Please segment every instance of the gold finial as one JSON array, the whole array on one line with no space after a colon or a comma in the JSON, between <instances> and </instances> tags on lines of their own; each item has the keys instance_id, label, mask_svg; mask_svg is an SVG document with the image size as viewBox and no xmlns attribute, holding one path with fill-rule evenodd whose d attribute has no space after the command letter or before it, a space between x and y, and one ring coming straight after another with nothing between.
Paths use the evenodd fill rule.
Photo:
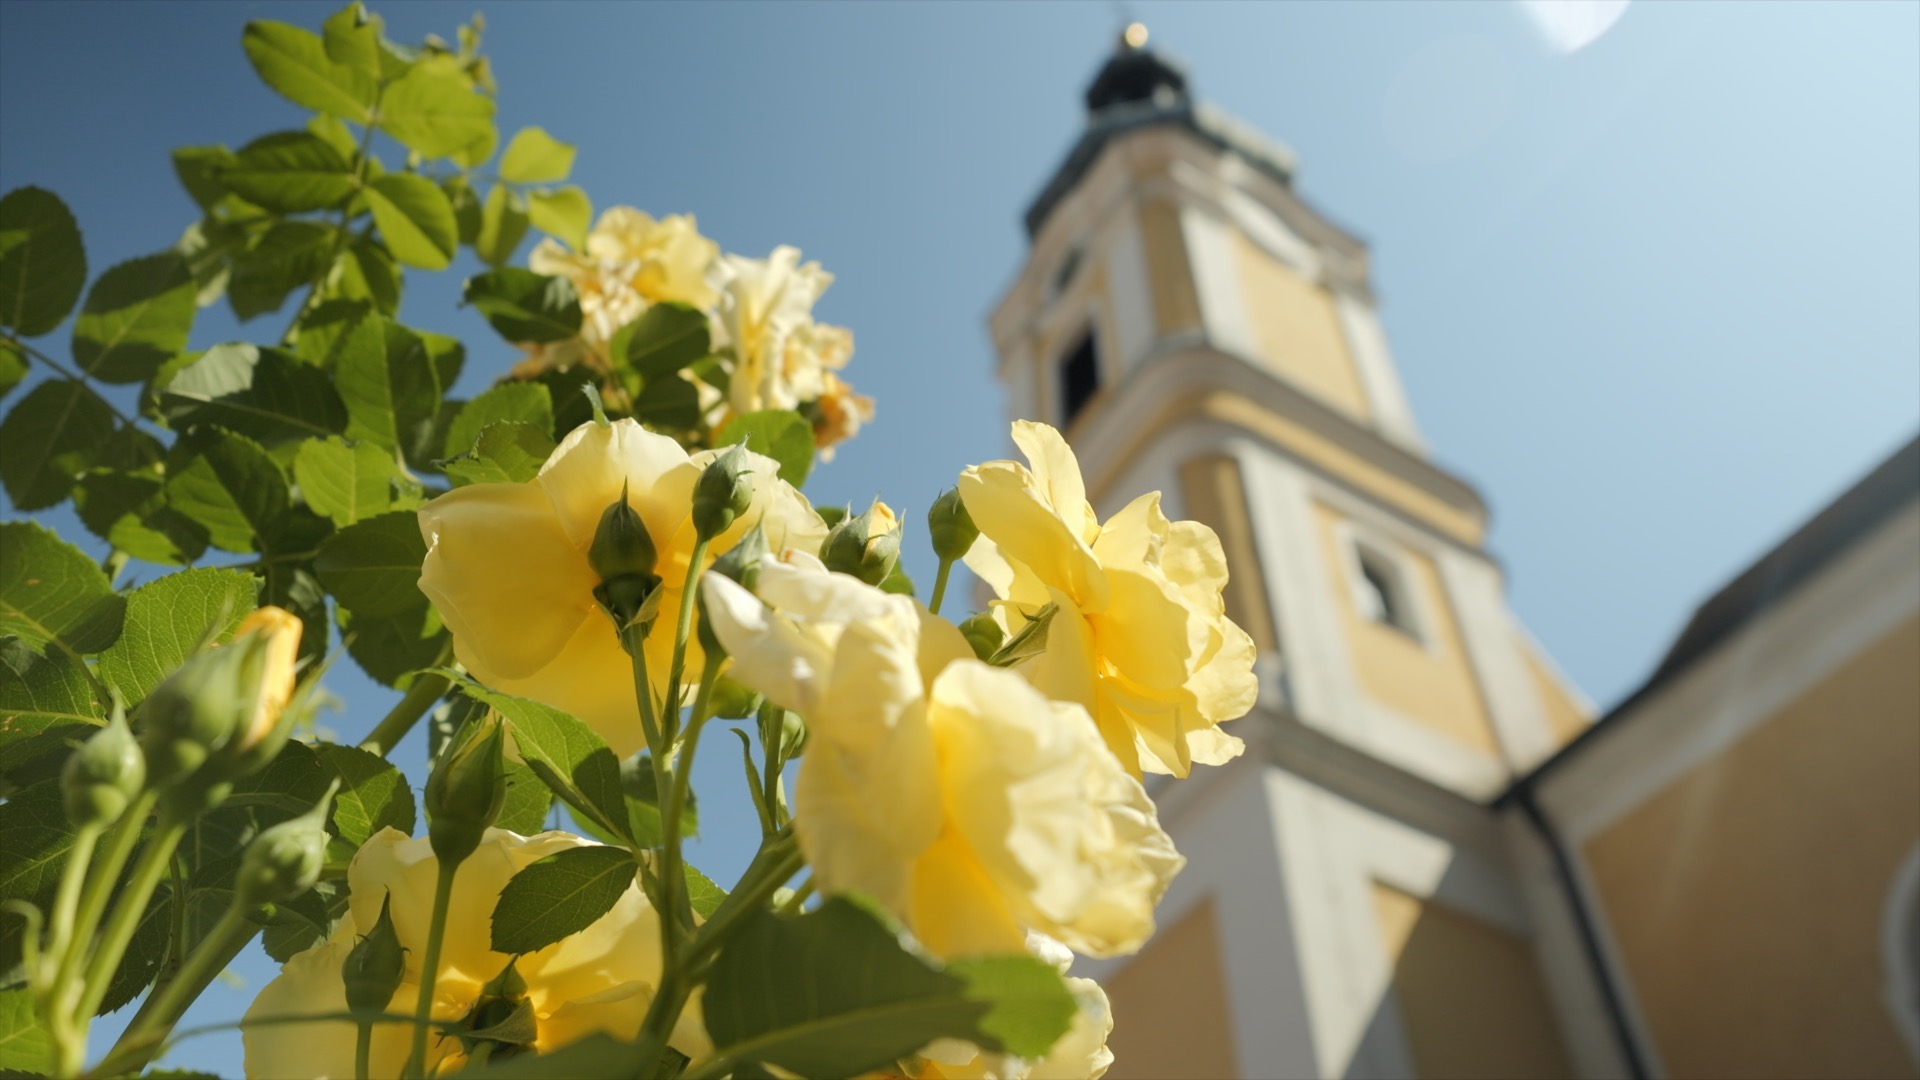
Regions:
<instances>
[{"instance_id":1,"label":"gold finial","mask_svg":"<svg viewBox=\"0 0 1920 1080\"><path fill-rule=\"evenodd\" d=\"M1123 32L1123 41L1130 47L1136 49L1143 48L1148 40L1148 28L1142 23L1136 21L1128 24Z\"/></svg>"}]
</instances>

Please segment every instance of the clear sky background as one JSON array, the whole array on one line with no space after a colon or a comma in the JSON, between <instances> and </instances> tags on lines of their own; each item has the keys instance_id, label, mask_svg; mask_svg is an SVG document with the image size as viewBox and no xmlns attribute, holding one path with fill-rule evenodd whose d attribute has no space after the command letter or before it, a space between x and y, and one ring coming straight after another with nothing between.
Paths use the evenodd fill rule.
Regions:
<instances>
[{"instance_id":1,"label":"clear sky background","mask_svg":"<svg viewBox=\"0 0 1920 1080\"><path fill-rule=\"evenodd\" d=\"M1159 46L1188 61L1197 93L1296 149L1306 198L1371 241L1384 321L1419 423L1438 460L1478 485L1494 508L1491 544L1508 572L1512 605L1575 681L1604 708L1636 687L1697 604L1920 427L1920 4L1635 4L1602 40L1570 56L1554 51L1515 5L1490 3L1212 4L1132 3ZM451 31L473 9L486 13L504 134L534 123L581 147L574 175L600 206L626 202L657 214L690 211L726 250L756 255L790 242L839 276L816 313L856 332L852 382L879 400L879 420L809 484L818 503L886 498L915 517L960 468L1009 450L983 317L1025 254L1019 216L1083 125L1080 97L1122 22L1114 5L581 5L480 3L375 6L398 41ZM0 191L31 183L58 191L80 218L93 271L171 245L195 211L172 177L167 152L179 144L242 143L305 117L256 81L238 45L247 18L276 18L316 28L335 3L57 4L0 2ZM469 342L468 395L514 359L478 317L455 308L465 268L410 279L403 319ZM723 748L699 772L709 814L696 861L725 884L743 865L755 830L719 806L735 797L736 768ZM203 312L193 346L279 333L273 316L240 329L222 307ZM239 1073L237 1038L191 1042L173 1061ZM350 713L332 726L357 738L387 698L346 679ZM232 1017L252 993L217 988L189 1022ZM256 956L238 971L255 988L274 968ZM909 565L930 578L923 537L912 538ZM85 539L76 520L52 516L64 536Z\"/></svg>"}]
</instances>

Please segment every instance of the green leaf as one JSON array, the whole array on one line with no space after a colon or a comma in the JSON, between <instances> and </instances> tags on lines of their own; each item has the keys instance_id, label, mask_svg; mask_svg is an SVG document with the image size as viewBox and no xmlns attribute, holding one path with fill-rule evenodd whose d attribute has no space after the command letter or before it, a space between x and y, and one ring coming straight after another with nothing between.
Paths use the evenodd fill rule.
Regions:
<instances>
[{"instance_id":1,"label":"green leaf","mask_svg":"<svg viewBox=\"0 0 1920 1080\"><path fill-rule=\"evenodd\" d=\"M657 847L664 845L663 815L650 753L643 752L621 762L621 772L630 826L629 834L640 846ZM698 835L698 815L693 794L690 789L680 816L680 834L684 839Z\"/></svg>"},{"instance_id":2,"label":"green leaf","mask_svg":"<svg viewBox=\"0 0 1920 1080\"><path fill-rule=\"evenodd\" d=\"M332 295L346 299L369 301L381 314L391 317L398 312L404 281L403 273L391 254L379 243L370 239L355 241L338 261L339 273L332 283Z\"/></svg>"},{"instance_id":3,"label":"green leaf","mask_svg":"<svg viewBox=\"0 0 1920 1080\"><path fill-rule=\"evenodd\" d=\"M437 373L419 336L400 324L374 314L363 319L343 340L336 361L336 385L347 410L346 437L367 441L393 452L411 447L424 426L431 426L441 396Z\"/></svg>"},{"instance_id":4,"label":"green leaf","mask_svg":"<svg viewBox=\"0 0 1920 1080\"><path fill-rule=\"evenodd\" d=\"M494 101L472 90L458 77L433 70L423 63L410 68L406 74L386 89L380 105L379 126L405 147L429 158L450 156L486 139L493 131Z\"/></svg>"},{"instance_id":5,"label":"green leaf","mask_svg":"<svg viewBox=\"0 0 1920 1080\"><path fill-rule=\"evenodd\" d=\"M377 80L358 67L330 60L322 40L310 31L281 22L262 20L248 23L243 34L243 47L257 74L269 86L293 102L314 110L365 124L376 92Z\"/></svg>"},{"instance_id":6,"label":"green leaf","mask_svg":"<svg viewBox=\"0 0 1920 1080\"><path fill-rule=\"evenodd\" d=\"M683 864L682 868L686 876L690 904L694 912L703 918L710 918L729 895L702 872L691 866Z\"/></svg>"},{"instance_id":7,"label":"green leaf","mask_svg":"<svg viewBox=\"0 0 1920 1080\"><path fill-rule=\"evenodd\" d=\"M448 635L437 614L423 596L419 607L384 616L368 616L339 607L340 622L348 653L370 677L385 685L405 688L414 673L440 663Z\"/></svg>"},{"instance_id":8,"label":"green leaf","mask_svg":"<svg viewBox=\"0 0 1920 1080\"><path fill-rule=\"evenodd\" d=\"M266 135L241 148L234 163L220 173L220 180L235 194L270 211L289 214L336 207L353 193L356 182L345 157L329 141L306 131L288 131Z\"/></svg>"},{"instance_id":9,"label":"green leaf","mask_svg":"<svg viewBox=\"0 0 1920 1080\"><path fill-rule=\"evenodd\" d=\"M252 916L255 922L263 924L262 942L265 952L284 965L295 955L330 937L348 908L348 895L342 883L322 880L306 893L284 902L265 906ZM149 1070L141 1075L147 1080L165 1080L170 1074L165 1070ZM191 1074L197 1078L206 1074Z\"/></svg>"},{"instance_id":10,"label":"green leaf","mask_svg":"<svg viewBox=\"0 0 1920 1080\"><path fill-rule=\"evenodd\" d=\"M514 183L533 183L556 182L566 179L572 167L576 151L574 146L556 140L542 128L530 127L519 130L509 142L499 166L499 174L502 179Z\"/></svg>"},{"instance_id":11,"label":"green leaf","mask_svg":"<svg viewBox=\"0 0 1920 1080\"><path fill-rule=\"evenodd\" d=\"M994 958L989 964L956 964L944 971L902 947L895 932L865 909L843 897L830 897L818 910L786 920L761 910L748 917L714 959L703 1010L719 1057L735 1063L762 1063L810 1076L850 1076L883 1066L940 1038L962 1039L988 1049L1040 1057L1066 1029L1077 1006L1061 977L1045 962L1023 957Z\"/></svg>"},{"instance_id":12,"label":"green leaf","mask_svg":"<svg viewBox=\"0 0 1920 1080\"><path fill-rule=\"evenodd\" d=\"M229 301L237 318L244 320L279 309L293 289L309 285L327 268L327 259L334 246L335 227L312 221L297 220L276 222L253 247L235 259L228 288Z\"/></svg>"},{"instance_id":13,"label":"green leaf","mask_svg":"<svg viewBox=\"0 0 1920 1080\"><path fill-rule=\"evenodd\" d=\"M229 194L220 178L222 173L236 161L235 154L225 145L210 146L176 148L171 155L174 170L183 187L196 204L203 210L210 211Z\"/></svg>"},{"instance_id":14,"label":"green leaf","mask_svg":"<svg viewBox=\"0 0 1920 1080\"><path fill-rule=\"evenodd\" d=\"M31 990L25 987L0 990L0 1061L5 1061L8 1075L51 1075L56 1069L56 1046L53 1036L39 1021Z\"/></svg>"},{"instance_id":15,"label":"green leaf","mask_svg":"<svg viewBox=\"0 0 1920 1080\"><path fill-rule=\"evenodd\" d=\"M73 327L72 351L78 367L109 384L145 381L186 346L196 311L195 299L198 289L186 260L177 253L168 252L117 264L97 278Z\"/></svg>"},{"instance_id":16,"label":"green leaf","mask_svg":"<svg viewBox=\"0 0 1920 1080\"><path fill-rule=\"evenodd\" d=\"M633 404L633 416L650 428L658 430L679 430L692 428L699 423L701 413L697 388L689 381L676 375L667 375L648 381Z\"/></svg>"},{"instance_id":17,"label":"green leaf","mask_svg":"<svg viewBox=\"0 0 1920 1080\"><path fill-rule=\"evenodd\" d=\"M526 483L534 478L556 447L548 429L521 422L501 422L492 424L482 430L470 453L448 462L444 471L457 487L477 483Z\"/></svg>"},{"instance_id":18,"label":"green leaf","mask_svg":"<svg viewBox=\"0 0 1920 1080\"><path fill-rule=\"evenodd\" d=\"M17 638L0 638L0 741L0 792L17 788L16 774L45 755L66 750L68 739L80 740L106 721L106 710L80 664L62 653L45 656Z\"/></svg>"},{"instance_id":19,"label":"green leaf","mask_svg":"<svg viewBox=\"0 0 1920 1080\"><path fill-rule=\"evenodd\" d=\"M245 571L203 568L186 570L158 578L132 591L126 598L126 626L119 638L99 656L99 676L130 705L140 702L164 678L182 664L206 638L211 629L215 640L226 641L240 621L255 609L262 582Z\"/></svg>"},{"instance_id":20,"label":"green leaf","mask_svg":"<svg viewBox=\"0 0 1920 1080\"><path fill-rule=\"evenodd\" d=\"M510 261L529 228L528 212L520 196L501 183L490 190L480 215L477 233L472 242L476 254L491 266L499 267Z\"/></svg>"},{"instance_id":21,"label":"green leaf","mask_svg":"<svg viewBox=\"0 0 1920 1080\"><path fill-rule=\"evenodd\" d=\"M579 334L583 322L580 303L573 283L566 277L541 275L523 268L507 267L476 276L465 283L463 301L476 307L503 338L512 343L535 343L565 340Z\"/></svg>"},{"instance_id":22,"label":"green leaf","mask_svg":"<svg viewBox=\"0 0 1920 1080\"><path fill-rule=\"evenodd\" d=\"M379 36L382 26L380 18L369 13L362 3L355 2L348 5L323 22L323 47L328 60L377 81L381 75Z\"/></svg>"},{"instance_id":23,"label":"green leaf","mask_svg":"<svg viewBox=\"0 0 1920 1080\"><path fill-rule=\"evenodd\" d=\"M114 592L103 571L84 554L32 520L0 522L0 635L13 635L36 649L51 643L74 657L107 648L120 634L125 601Z\"/></svg>"},{"instance_id":24,"label":"green leaf","mask_svg":"<svg viewBox=\"0 0 1920 1080\"><path fill-rule=\"evenodd\" d=\"M519 761L507 761L506 798L501 812L495 823L496 827L525 835L529 835L545 830L553 799L552 793L528 766Z\"/></svg>"},{"instance_id":25,"label":"green leaf","mask_svg":"<svg viewBox=\"0 0 1920 1080\"><path fill-rule=\"evenodd\" d=\"M343 122L333 116L321 114L310 119L305 126L305 131L312 135L321 139L344 159L349 160L357 153L359 148L356 138Z\"/></svg>"},{"instance_id":26,"label":"green leaf","mask_svg":"<svg viewBox=\"0 0 1920 1080\"><path fill-rule=\"evenodd\" d=\"M27 376L29 368L25 354L19 346L10 341L0 340L0 399L2 399Z\"/></svg>"},{"instance_id":27,"label":"green leaf","mask_svg":"<svg viewBox=\"0 0 1920 1080\"><path fill-rule=\"evenodd\" d=\"M58 779L45 780L0 801L0 850L7 854L0 862L0 901L26 901L46 912L51 909L63 863L75 834L65 813ZM0 973L15 973L21 960L24 921L16 912L0 911Z\"/></svg>"},{"instance_id":28,"label":"green leaf","mask_svg":"<svg viewBox=\"0 0 1920 1080\"><path fill-rule=\"evenodd\" d=\"M580 187L570 185L554 190L536 190L527 193L528 212L533 225L560 240L576 251L584 250L592 212L590 199Z\"/></svg>"},{"instance_id":29,"label":"green leaf","mask_svg":"<svg viewBox=\"0 0 1920 1080\"><path fill-rule=\"evenodd\" d=\"M40 383L24 396L0 424L0 479L16 511L32 511L55 505L65 498L79 476L95 462L103 436L115 422L114 410L92 390L77 382L57 380Z\"/></svg>"},{"instance_id":30,"label":"green leaf","mask_svg":"<svg viewBox=\"0 0 1920 1080\"><path fill-rule=\"evenodd\" d=\"M401 263L430 270L441 270L449 265L458 243L458 230L452 205L444 191L425 177L403 173L393 173L370 180L363 193L381 237L392 254Z\"/></svg>"},{"instance_id":31,"label":"green leaf","mask_svg":"<svg viewBox=\"0 0 1920 1080\"><path fill-rule=\"evenodd\" d=\"M302 443L293 463L293 474L308 505L342 528L392 509L395 462L391 452L369 442L349 444L337 437L322 440L316 439Z\"/></svg>"},{"instance_id":32,"label":"green leaf","mask_svg":"<svg viewBox=\"0 0 1920 1080\"><path fill-rule=\"evenodd\" d=\"M498 953L517 954L532 952L589 927L609 912L635 882L635 865L630 852L614 846L588 846L565 849L531 863L516 873L502 889L491 916L491 948Z\"/></svg>"},{"instance_id":33,"label":"green leaf","mask_svg":"<svg viewBox=\"0 0 1920 1080\"><path fill-rule=\"evenodd\" d=\"M546 705L490 690L462 677L458 682L466 696L496 709L506 718L517 752L547 786L568 805L607 832L625 837L627 813L618 760L601 737L575 717Z\"/></svg>"},{"instance_id":34,"label":"green leaf","mask_svg":"<svg viewBox=\"0 0 1920 1080\"><path fill-rule=\"evenodd\" d=\"M110 469L93 469L84 475L72 493L77 514L92 533L134 558L161 564L183 565L199 558L206 548L208 538L206 529L167 505L162 477L148 472L126 472Z\"/></svg>"},{"instance_id":35,"label":"green leaf","mask_svg":"<svg viewBox=\"0 0 1920 1080\"><path fill-rule=\"evenodd\" d=\"M443 451L444 456L450 458L474 450L482 431L495 423L514 422L529 425L544 432L553 429L553 412L549 389L538 383L503 383L486 391L463 406L449 428Z\"/></svg>"},{"instance_id":36,"label":"green leaf","mask_svg":"<svg viewBox=\"0 0 1920 1080\"><path fill-rule=\"evenodd\" d=\"M322 744L314 748L322 767L341 780L342 786L335 796L331 811L331 820L335 834L351 848L357 849L381 829L391 827L410 836L416 824L416 805L407 777L391 764L379 756L351 746Z\"/></svg>"},{"instance_id":37,"label":"green leaf","mask_svg":"<svg viewBox=\"0 0 1920 1080\"><path fill-rule=\"evenodd\" d=\"M788 410L763 410L735 416L721 431L715 442L716 447L743 443L751 450L780 462L779 477L797 488L804 484L812 467L815 449L811 425L796 412Z\"/></svg>"},{"instance_id":38,"label":"green leaf","mask_svg":"<svg viewBox=\"0 0 1920 1080\"><path fill-rule=\"evenodd\" d=\"M269 445L340 432L348 427L347 408L322 370L280 350L239 343L214 346L165 382L159 396L160 411L171 426L183 430L214 423Z\"/></svg>"},{"instance_id":39,"label":"green leaf","mask_svg":"<svg viewBox=\"0 0 1920 1080\"><path fill-rule=\"evenodd\" d=\"M38 187L21 187L0 198L0 326L11 328L22 337L43 335L57 327L69 314L85 283L87 268L81 236L74 216L58 196Z\"/></svg>"},{"instance_id":40,"label":"green leaf","mask_svg":"<svg viewBox=\"0 0 1920 1080\"><path fill-rule=\"evenodd\" d=\"M240 435L209 425L183 436L171 451L165 490L170 506L206 528L211 544L224 550L242 553L266 549L270 540L284 524L290 504L285 476L259 443Z\"/></svg>"},{"instance_id":41,"label":"green leaf","mask_svg":"<svg viewBox=\"0 0 1920 1080\"><path fill-rule=\"evenodd\" d=\"M677 372L709 354L710 342L708 319L705 313L687 304L675 302L661 302L648 307L636 324L627 342L626 359L629 366L649 380Z\"/></svg>"},{"instance_id":42,"label":"green leaf","mask_svg":"<svg viewBox=\"0 0 1920 1080\"><path fill-rule=\"evenodd\" d=\"M465 347L458 339L426 330L414 330L425 348L437 374L439 384L444 390L451 389L458 380L464 365Z\"/></svg>"},{"instance_id":43,"label":"green leaf","mask_svg":"<svg viewBox=\"0 0 1920 1080\"><path fill-rule=\"evenodd\" d=\"M417 585L426 549L416 514L405 510L372 517L337 532L322 545L314 566L321 583L343 605L358 615L372 617L392 616L426 605Z\"/></svg>"}]
</instances>

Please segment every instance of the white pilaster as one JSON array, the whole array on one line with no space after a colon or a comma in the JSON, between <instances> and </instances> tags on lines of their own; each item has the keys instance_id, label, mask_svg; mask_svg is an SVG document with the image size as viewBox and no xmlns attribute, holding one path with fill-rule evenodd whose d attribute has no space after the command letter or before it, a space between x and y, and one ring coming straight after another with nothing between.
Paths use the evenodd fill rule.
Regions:
<instances>
[{"instance_id":1,"label":"white pilaster","mask_svg":"<svg viewBox=\"0 0 1920 1080\"><path fill-rule=\"evenodd\" d=\"M1442 582L1457 618L1464 649L1482 692L1503 759L1515 773L1524 773L1553 753L1558 745L1546 716L1545 708L1521 653L1503 597L1499 578L1488 561L1450 548L1439 548L1433 552Z\"/></svg>"},{"instance_id":2,"label":"white pilaster","mask_svg":"<svg viewBox=\"0 0 1920 1080\"><path fill-rule=\"evenodd\" d=\"M1130 212L1117 215L1111 225L1111 236L1106 255L1107 276L1116 340L1114 344L1119 371L1130 372L1140 364L1152 347L1154 334L1152 297L1144 246L1135 214Z\"/></svg>"},{"instance_id":3,"label":"white pilaster","mask_svg":"<svg viewBox=\"0 0 1920 1080\"><path fill-rule=\"evenodd\" d=\"M1424 454L1426 447L1418 432L1383 331L1371 304L1336 289L1334 295L1336 312L1378 427L1382 434L1405 447Z\"/></svg>"}]
</instances>

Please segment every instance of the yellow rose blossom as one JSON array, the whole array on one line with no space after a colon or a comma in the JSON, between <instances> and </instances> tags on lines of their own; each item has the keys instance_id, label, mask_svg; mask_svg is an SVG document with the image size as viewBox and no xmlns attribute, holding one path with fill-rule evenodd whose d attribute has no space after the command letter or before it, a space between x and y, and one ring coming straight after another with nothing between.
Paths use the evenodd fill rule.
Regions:
<instances>
[{"instance_id":1,"label":"yellow rose blossom","mask_svg":"<svg viewBox=\"0 0 1920 1080\"><path fill-rule=\"evenodd\" d=\"M244 730L238 734L238 748L245 749L259 744L274 732L295 691L299 646L303 632L302 621L289 611L275 606L264 606L247 615L236 628L230 645L256 635L263 649L263 663L251 713Z\"/></svg>"},{"instance_id":2,"label":"yellow rose blossom","mask_svg":"<svg viewBox=\"0 0 1920 1080\"><path fill-rule=\"evenodd\" d=\"M644 745L630 659L621 648L614 625L592 596L599 583L587 555L603 512L626 491L657 552L661 617L656 620L644 646L656 696L665 697L675 624L696 535L690 512L695 481L719 451L686 452L678 443L625 418L607 425L590 422L569 433L531 483L477 484L454 489L418 511L428 550L419 582L452 633L456 658L480 681L496 689L567 710L590 725L623 757ZM745 451L740 463L751 475L753 498L748 510L709 545L710 558L731 548L755 524L763 524L770 543L817 551L826 527L801 494L778 478L776 461ZM688 670L697 674L703 659L697 639L688 642Z\"/></svg>"},{"instance_id":3,"label":"yellow rose blossom","mask_svg":"<svg viewBox=\"0 0 1920 1080\"><path fill-rule=\"evenodd\" d=\"M1077 460L1061 435L1048 425L1022 421L1013 424L1013 437L1032 467L1003 460L969 468L959 478L960 495L981 536L965 561L1001 598L994 608L1004 630L1015 632L1049 602L1057 605L1044 653L1018 668L1046 695L1083 705L1092 714L1108 746L1136 777L1144 771L1186 776L1193 762L1221 764L1242 752L1243 743L1216 726L1245 714L1256 702L1255 645L1224 613L1225 559L1216 535L1201 523L1168 521L1156 493L1140 496L1103 524L1088 503Z\"/></svg>"},{"instance_id":4,"label":"yellow rose blossom","mask_svg":"<svg viewBox=\"0 0 1920 1080\"><path fill-rule=\"evenodd\" d=\"M1107 752L1082 707L1047 700L1015 674L978 662L957 630L909 597L888 594L825 568L811 555L791 553L762 563L757 589L768 605L720 575L707 574L704 595L715 630L733 658L732 677L807 718L810 740L795 792L795 830L822 889L868 894L893 913L937 956L1022 952L1029 929L1045 933L1090 956L1106 956L1135 951L1151 933L1153 908L1182 863L1143 789Z\"/></svg>"},{"instance_id":5,"label":"yellow rose blossom","mask_svg":"<svg viewBox=\"0 0 1920 1080\"><path fill-rule=\"evenodd\" d=\"M794 409L828 395L827 375L845 367L853 351L852 334L843 328L814 323L811 308L834 279L815 262L801 263L799 249L780 245L766 260L724 255L715 263L714 279L719 285L718 324L725 340L716 342L732 348L735 359L729 385L729 404L736 414L765 409Z\"/></svg>"},{"instance_id":6,"label":"yellow rose blossom","mask_svg":"<svg viewBox=\"0 0 1920 1080\"><path fill-rule=\"evenodd\" d=\"M375 835L355 856L349 868L350 910L327 941L294 956L258 995L242 1022L246 1074L251 1077L354 1077L356 1027L347 1020L249 1026L254 1020L347 1012L342 966L359 938L373 930L386 899L399 944L406 949L403 975L387 1012L411 1016L417 1000L439 866L427 839L410 839L390 827ZM535 1051L548 1052L597 1031L632 1040L637 1034L661 974L658 919L637 884L631 884L609 912L582 931L516 960L536 1022ZM489 949L492 908L511 876L534 861L591 842L563 832L548 832L529 837L491 828L474 854L460 864L449 910L432 1011L436 1026L458 1026L478 1001L482 988L515 958ZM373 1026L370 1076L399 1076L410 1051L411 1027L398 1022ZM690 1002L673 1034L672 1045L695 1058L711 1050L696 999ZM454 1072L467 1059L458 1037L429 1037L428 1072L436 1075Z\"/></svg>"},{"instance_id":7,"label":"yellow rose blossom","mask_svg":"<svg viewBox=\"0 0 1920 1080\"><path fill-rule=\"evenodd\" d=\"M1114 1058L1106 1043L1114 1025L1110 1005L1104 990L1092 979L1069 977L1064 980L1079 1007L1067 1032L1060 1036L1042 1059L1029 1060L1005 1054L982 1051L971 1043L948 1039L938 1040L919 1052L920 1066L913 1080L1094 1080L1104 1075ZM1039 934L1029 935L1029 950L1065 975L1072 963L1072 953L1059 943Z\"/></svg>"},{"instance_id":8,"label":"yellow rose blossom","mask_svg":"<svg viewBox=\"0 0 1920 1080\"><path fill-rule=\"evenodd\" d=\"M516 371L528 377L548 368L566 369L582 362L603 371L610 369L606 346L621 328L636 319L653 303L678 300L706 310L717 298L708 276L719 249L716 244L700 235L692 215L672 215L659 220L631 207L614 207L604 211L587 237L585 252L574 253L552 238L544 239L529 255L529 267L537 273L568 278L575 285L583 316L581 335L561 342L528 345L529 359Z\"/></svg>"},{"instance_id":9,"label":"yellow rose blossom","mask_svg":"<svg viewBox=\"0 0 1920 1080\"><path fill-rule=\"evenodd\" d=\"M836 445L854 438L864 424L872 421L874 414L873 398L857 393L834 373L830 371L824 374L822 394L812 403L811 419L815 444L823 460L832 461Z\"/></svg>"}]
</instances>

